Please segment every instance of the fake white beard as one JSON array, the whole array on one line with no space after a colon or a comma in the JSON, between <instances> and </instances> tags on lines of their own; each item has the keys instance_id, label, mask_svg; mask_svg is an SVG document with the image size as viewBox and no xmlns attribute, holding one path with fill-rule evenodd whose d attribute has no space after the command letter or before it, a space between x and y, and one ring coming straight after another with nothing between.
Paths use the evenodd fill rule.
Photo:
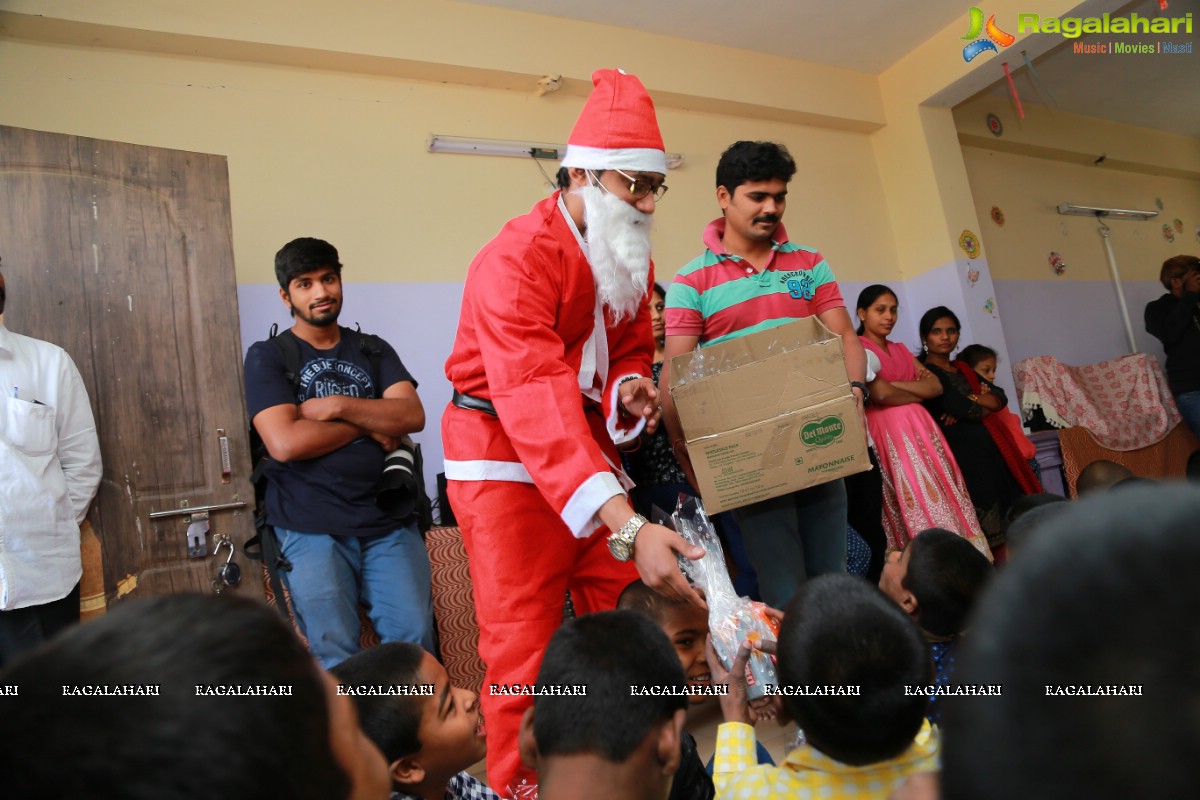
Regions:
<instances>
[{"instance_id":1,"label":"fake white beard","mask_svg":"<svg viewBox=\"0 0 1200 800\"><path fill-rule=\"evenodd\" d=\"M635 315L646 296L650 261L650 236L652 216L641 212L626 202L596 186L585 186L576 190L583 201L589 261L601 304L619 321Z\"/></svg>"}]
</instances>

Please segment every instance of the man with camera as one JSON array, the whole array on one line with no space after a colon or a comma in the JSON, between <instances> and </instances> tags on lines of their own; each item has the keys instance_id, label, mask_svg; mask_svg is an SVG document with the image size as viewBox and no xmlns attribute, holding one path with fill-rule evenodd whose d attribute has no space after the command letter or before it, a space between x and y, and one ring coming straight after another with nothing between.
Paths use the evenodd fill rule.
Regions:
<instances>
[{"instance_id":1,"label":"man with camera","mask_svg":"<svg viewBox=\"0 0 1200 800\"><path fill-rule=\"evenodd\" d=\"M299 238L285 245L276 255L275 268L281 295L295 322L276 339L293 338L299 353L295 374L290 374L283 344L272 339L252 344L245 361L247 408L253 424L268 450L266 499L267 523L275 528L282 555L292 566L283 572L297 620L316 658L328 669L361 650L358 608L362 603L382 641L412 641L432 650L432 619L429 560L410 505L382 497L386 458L391 469L411 464L411 440L406 435L423 429L426 417L413 380L392 347L381 339L336 325L342 306L341 264L335 247L319 239Z\"/></svg>"}]
</instances>

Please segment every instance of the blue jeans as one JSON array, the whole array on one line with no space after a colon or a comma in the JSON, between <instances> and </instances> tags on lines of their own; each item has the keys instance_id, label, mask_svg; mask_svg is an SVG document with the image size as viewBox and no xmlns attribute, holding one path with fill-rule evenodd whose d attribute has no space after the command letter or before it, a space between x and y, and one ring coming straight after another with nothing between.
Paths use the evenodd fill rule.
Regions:
<instances>
[{"instance_id":1,"label":"blue jeans","mask_svg":"<svg viewBox=\"0 0 1200 800\"><path fill-rule=\"evenodd\" d=\"M847 497L843 481L840 479L733 510L751 563L757 573L759 589L764 602L777 609L783 610L806 579L827 573L846 572L847 556Z\"/></svg>"},{"instance_id":2,"label":"blue jeans","mask_svg":"<svg viewBox=\"0 0 1200 800\"><path fill-rule=\"evenodd\" d=\"M1185 422L1196 436L1200 438L1200 391L1194 391L1175 395L1175 402Z\"/></svg>"},{"instance_id":3,"label":"blue jeans","mask_svg":"<svg viewBox=\"0 0 1200 800\"><path fill-rule=\"evenodd\" d=\"M297 623L308 640L311 652L325 668L331 668L361 650L358 607L361 602L382 642L402 641L416 643L433 652L433 634L430 565L427 551L415 524L384 534L367 537L340 536L275 528L282 555L292 563L292 571L281 573L290 594Z\"/></svg>"}]
</instances>

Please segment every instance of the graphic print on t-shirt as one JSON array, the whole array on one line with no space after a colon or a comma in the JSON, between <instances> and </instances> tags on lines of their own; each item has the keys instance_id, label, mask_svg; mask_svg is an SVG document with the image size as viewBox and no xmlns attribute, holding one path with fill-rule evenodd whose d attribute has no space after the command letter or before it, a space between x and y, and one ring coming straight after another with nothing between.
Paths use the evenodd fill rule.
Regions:
<instances>
[{"instance_id":1,"label":"graphic print on t-shirt","mask_svg":"<svg viewBox=\"0 0 1200 800\"><path fill-rule=\"evenodd\" d=\"M794 299L812 300L815 295L815 283L811 272L806 270L788 272L780 278L780 282L785 284L789 291L789 295Z\"/></svg>"},{"instance_id":2,"label":"graphic print on t-shirt","mask_svg":"<svg viewBox=\"0 0 1200 800\"><path fill-rule=\"evenodd\" d=\"M300 372L298 394L298 401L302 402L307 399L339 395L360 398L375 398L375 393L371 377L368 371L355 363L334 358L317 358L306 363Z\"/></svg>"}]
</instances>

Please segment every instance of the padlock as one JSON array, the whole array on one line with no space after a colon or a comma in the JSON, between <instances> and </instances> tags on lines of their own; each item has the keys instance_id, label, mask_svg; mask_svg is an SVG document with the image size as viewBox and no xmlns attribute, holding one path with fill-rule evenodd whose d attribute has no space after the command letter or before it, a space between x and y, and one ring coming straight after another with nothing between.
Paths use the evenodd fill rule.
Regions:
<instances>
[{"instance_id":1,"label":"padlock","mask_svg":"<svg viewBox=\"0 0 1200 800\"><path fill-rule=\"evenodd\" d=\"M241 573L239 565L233 562L233 558L236 552L236 547L225 534L218 534L214 555L218 555L222 546L228 546L230 551L226 562L219 568L217 576L214 580L214 591L219 591L215 585L218 580L226 587L235 587L240 583Z\"/></svg>"}]
</instances>

